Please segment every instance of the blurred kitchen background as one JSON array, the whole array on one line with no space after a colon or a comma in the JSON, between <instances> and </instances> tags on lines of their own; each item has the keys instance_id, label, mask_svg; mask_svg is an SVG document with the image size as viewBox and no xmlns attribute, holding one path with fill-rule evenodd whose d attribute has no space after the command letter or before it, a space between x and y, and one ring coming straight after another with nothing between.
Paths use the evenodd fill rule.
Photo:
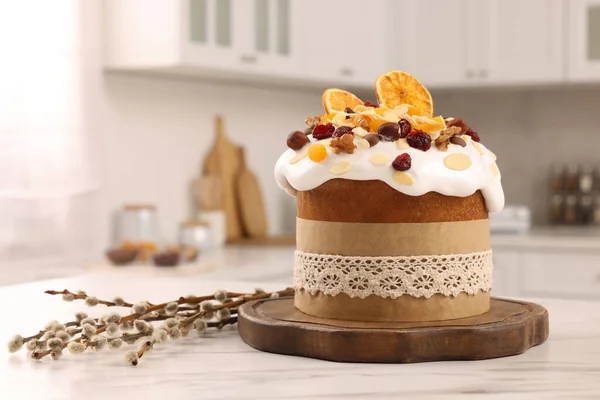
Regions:
<instances>
[{"instance_id":1,"label":"blurred kitchen background","mask_svg":"<svg viewBox=\"0 0 600 400\"><path fill-rule=\"evenodd\" d=\"M497 155L508 206L504 214L493 216L496 294L600 298L600 0L37 0L4 0L0 8L0 285L111 268L134 268L141 273L157 273L153 263L181 265L162 273L216 273L220 268L236 270L232 276L243 278L245 271L235 267L236 259L255 262L246 271L264 271L252 279L291 279L295 201L276 186L272 172L289 132L303 128L305 116L322 113L320 95L326 87L340 87L352 91L365 100L375 101L373 84L378 75L395 68L413 73L432 93L436 115L463 117ZM219 250L219 243L230 230L223 221L222 198L210 199L210 193L237 197L232 205L244 220L235 244ZM243 197L231 192L239 189L236 176L220 177L230 164L234 175L245 165L255 183ZM137 261L126 267L113 267L105 255L106 250L134 250ZM113 262L126 262L131 253L113 253ZM228 142L220 147L217 132ZM185 253L199 247L199 256Z\"/></svg>"}]
</instances>

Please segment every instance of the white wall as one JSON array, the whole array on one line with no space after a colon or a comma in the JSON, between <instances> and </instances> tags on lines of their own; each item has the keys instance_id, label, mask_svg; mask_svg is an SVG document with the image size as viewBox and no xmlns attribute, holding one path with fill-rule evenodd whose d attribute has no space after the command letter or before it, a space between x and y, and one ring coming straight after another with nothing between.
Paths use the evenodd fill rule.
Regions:
<instances>
[{"instance_id":1,"label":"white wall","mask_svg":"<svg viewBox=\"0 0 600 400\"><path fill-rule=\"evenodd\" d=\"M193 215L193 204L190 197L189 182L200 173L202 159L212 144L214 133L214 115L219 114L225 118L227 132L231 140L244 146L248 165L258 176L264 192L269 219L270 231L274 233L286 232L281 209L289 209L294 200L278 189L274 181L272 171L279 154L285 150L287 134L293 130L303 128L306 115L320 113L320 93L274 88L254 88L240 85L126 76L111 74L104 76L102 92L103 112L98 115L102 128L97 134L98 144L95 149L98 155L101 186L98 208L100 232L106 233L109 229L107 215L125 202L150 202L157 205L160 216L161 230L167 240L175 240L178 223ZM287 233L292 228L288 212Z\"/></svg>"}]
</instances>

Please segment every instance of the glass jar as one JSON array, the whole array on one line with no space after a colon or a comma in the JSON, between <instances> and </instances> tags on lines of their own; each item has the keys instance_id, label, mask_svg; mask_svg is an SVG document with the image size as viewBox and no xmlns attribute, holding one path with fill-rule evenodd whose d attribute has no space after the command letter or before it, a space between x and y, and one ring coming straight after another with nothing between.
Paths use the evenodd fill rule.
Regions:
<instances>
[{"instance_id":1,"label":"glass jar","mask_svg":"<svg viewBox=\"0 0 600 400\"><path fill-rule=\"evenodd\" d=\"M150 204L127 204L117 213L116 228L116 241L119 247L124 248L132 248L140 250L140 260L146 260L156 251L159 240L158 218L155 206Z\"/></svg>"}]
</instances>

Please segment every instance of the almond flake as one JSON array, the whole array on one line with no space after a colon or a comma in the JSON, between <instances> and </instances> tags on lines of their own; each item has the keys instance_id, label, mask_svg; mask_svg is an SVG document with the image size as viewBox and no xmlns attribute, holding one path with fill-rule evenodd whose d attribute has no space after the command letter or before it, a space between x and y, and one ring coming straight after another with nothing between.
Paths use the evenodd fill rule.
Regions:
<instances>
[{"instance_id":1,"label":"almond flake","mask_svg":"<svg viewBox=\"0 0 600 400\"><path fill-rule=\"evenodd\" d=\"M393 174L393 179L400 184L410 186L414 184L414 179L410 175L405 172L401 171L395 171Z\"/></svg>"},{"instance_id":2,"label":"almond flake","mask_svg":"<svg viewBox=\"0 0 600 400\"><path fill-rule=\"evenodd\" d=\"M369 160L372 164L379 165L386 165L390 163L391 159L388 155L380 153L378 153L372 155Z\"/></svg>"},{"instance_id":3,"label":"almond flake","mask_svg":"<svg viewBox=\"0 0 600 400\"><path fill-rule=\"evenodd\" d=\"M352 166L351 162L347 160L343 160L335 164L329 169L329 173L333 174L334 175L341 175L347 173L352 167Z\"/></svg>"},{"instance_id":4,"label":"almond flake","mask_svg":"<svg viewBox=\"0 0 600 400\"><path fill-rule=\"evenodd\" d=\"M304 148L299 151L297 151L295 155L289 160L289 164L294 164L306 157L308 153L308 147L310 146L305 146Z\"/></svg>"},{"instance_id":5,"label":"almond flake","mask_svg":"<svg viewBox=\"0 0 600 400\"><path fill-rule=\"evenodd\" d=\"M472 164L471 158L468 155L460 153L454 153L444 158L444 165L449 169L458 171L462 171L468 169Z\"/></svg>"},{"instance_id":6,"label":"almond flake","mask_svg":"<svg viewBox=\"0 0 600 400\"><path fill-rule=\"evenodd\" d=\"M405 138L402 138L395 141L396 145L397 148L401 150L406 149L407 149L410 147Z\"/></svg>"},{"instance_id":7,"label":"almond flake","mask_svg":"<svg viewBox=\"0 0 600 400\"><path fill-rule=\"evenodd\" d=\"M352 129L352 131L355 134L361 137L363 137L369 133L368 131L363 128L359 126L356 127Z\"/></svg>"}]
</instances>

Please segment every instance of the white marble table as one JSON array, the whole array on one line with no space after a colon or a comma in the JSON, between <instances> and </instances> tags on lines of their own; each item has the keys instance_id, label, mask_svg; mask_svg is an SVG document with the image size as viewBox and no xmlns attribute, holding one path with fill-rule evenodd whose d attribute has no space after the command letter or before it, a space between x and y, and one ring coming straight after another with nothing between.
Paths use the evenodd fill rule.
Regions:
<instances>
[{"instance_id":1,"label":"white marble table","mask_svg":"<svg viewBox=\"0 0 600 400\"><path fill-rule=\"evenodd\" d=\"M405 365L344 364L264 353L254 350L241 341L233 327L202 338L192 337L160 346L144 357L138 367L127 366L123 360L123 351L74 356L66 353L61 360L31 361L24 351L8 355L5 345L0 346L0 399L183 399L298 399L403 398L446 399L464 398L517 399L544 398L587 399L600 398L600 307L594 302L537 299L550 310L551 331L549 341L519 356L474 362L443 362ZM213 281L203 276L149 276L132 271L121 270L113 273L103 271L76 277L31 283L0 288L0 303L2 307L2 328L0 339L5 342L15 333L26 335L32 334L50 319L70 320L75 311L84 310L96 315L106 312L104 307L88 308L81 303L65 303L59 298L42 294L45 289L83 289L100 297L123 295L126 299L160 301L191 293L210 293L219 287L234 290L252 290L256 284L233 280ZM285 287L289 282L262 284L267 291Z\"/></svg>"}]
</instances>

